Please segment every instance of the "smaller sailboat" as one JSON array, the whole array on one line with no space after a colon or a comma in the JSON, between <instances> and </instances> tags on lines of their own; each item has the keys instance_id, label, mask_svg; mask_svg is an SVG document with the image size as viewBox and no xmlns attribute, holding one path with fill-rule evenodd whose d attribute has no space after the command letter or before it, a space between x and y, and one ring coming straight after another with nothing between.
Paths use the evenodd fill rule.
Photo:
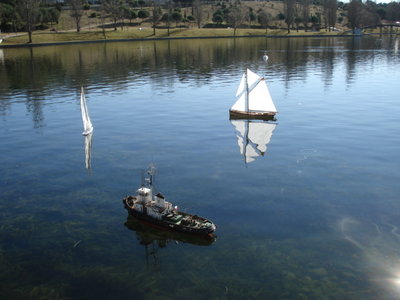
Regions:
<instances>
[{"instance_id":1,"label":"smaller sailboat","mask_svg":"<svg viewBox=\"0 0 400 300\"><path fill-rule=\"evenodd\" d=\"M264 62L267 62L269 58L266 51L265 50L263 57Z\"/></svg>"},{"instance_id":2,"label":"smaller sailboat","mask_svg":"<svg viewBox=\"0 0 400 300\"><path fill-rule=\"evenodd\" d=\"M230 119L273 119L277 111L270 94L264 78L248 69L243 74L236 96L236 101L230 110Z\"/></svg>"},{"instance_id":3,"label":"smaller sailboat","mask_svg":"<svg viewBox=\"0 0 400 300\"><path fill-rule=\"evenodd\" d=\"M83 87L81 87L81 93L80 104L82 116L84 130L82 134L85 136L93 132L93 126L90 119L87 107L86 100L84 93Z\"/></svg>"}]
</instances>

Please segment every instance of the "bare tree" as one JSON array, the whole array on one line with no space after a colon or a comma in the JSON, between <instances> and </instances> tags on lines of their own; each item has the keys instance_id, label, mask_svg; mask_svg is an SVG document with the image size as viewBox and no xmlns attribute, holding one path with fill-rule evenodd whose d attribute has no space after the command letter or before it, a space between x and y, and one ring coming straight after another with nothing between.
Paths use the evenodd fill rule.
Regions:
<instances>
[{"instance_id":1,"label":"bare tree","mask_svg":"<svg viewBox=\"0 0 400 300\"><path fill-rule=\"evenodd\" d=\"M325 0L327 3L327 19L329 30L330 32L332 28L335 27L337 19L337 0Z\"/></svg>"},{"instance_id":2,"label":"bare tree","mask_svg":"<svg viewBox=\"0 0 400 300\"><path fill-rule=\"evenodd\" d=\"M164 21L167 27L167 36L170 36L170 29L171 25L172 13L173 4L171 1L167 1L165 5L166 5L166 10L167 12L162 15L161 20L162 21Z\"/></svg>"},{"instance_id":3,"label":"bare tree","mask_svg":"<svg viewBox=\"0 0 400 300\"><path fill-rule=\"evenodd\" d=\"M34 24L36 23L39 15L39 7L41 3L41 0L18 0L17 4L18 12L22 20L26 27L26 31L28 32L28 39L29 39L28 43L32 43L32 33Z\"/></svg>"},{"instance_id":4,"label":"bare tree","mask_svg":"<svg viewBox=\"0 0 400 300\"><path fill-rule=\"evenodd\" d=\"M329 31L335 26L337 18L337 0L323 0L323 10L324 24L325 28Z\"/></svg>"},{"instance_id":5,"label":"bare tree","mask_svg":"<svg viewBox=\"0 0 400 300\"><path fill-rule=\"evenodd\" d=\"M322 14L323 18L322 21L324 22L324 26L326 29L327 31L328 27L328 1L330 0L322 0Z\"/></svg>"},{"instance_id":6,"label":"bare tree","mask_svg":"<svg viewBox=\"0 0 400 300\"><path fill-rule=\"evenodd\" d=\"M300 15L306 32L308 29L308 23L310 15L310 0L301 0L301 11Z\"/></svg>"},{"instance_id":7,"label":"bare tree","mask_svg":"<svg viewBox=\"0 0 400 300\"><path fill-rule=\"evenodd\" d=\"M68 2L71 8L71 11L70 16L73 18L76 25L76 28L77 32L80 32L81 26L80 27L81 18L83 14L83 0L69 0Z\"/></svg>"},{"instance_id":8,"label":"bare tree","mask_svg":"<svg viewBox=\"0 0 400 300\"><path fill-rule=\"evenodd\" d=\"M201 1L199 0L194 0L193 3L193 13L197 23L198 28L201 28L201 25L203 21L204 17L204 12Z\"/></svg>"},{"instance_id":9,"label":"bare tree","mask_svg":"<svg viewBox=\"0 0 400 300\"><path fill-rule=\"evenodd\" d=\"M153 2L152 12L151 21L153 28L153 35L157 34L156 33L156 27L158 23L159 22L162 15L161 7L155 2Z\"/></svg>"},{"instance_id":10,"label":"bare tree","mask_svg":"<svg viewBox=\"0 0 400 300\"><path fill-rule=\"evenodd\" d=\"M246 15L247 15L246 10L243 9L239 1L235 2L229 9L229 11L227 16L227 20L230 25L234 28L234 36L236 36L236 33L237 27L241 25L246 19Z\"/></svg>"},{"instance_id":11,"label":"bare tree","mask_svg":"<svg viewBox=\"0 0 400 300\"><path fill-rule=\"evenodd\" d=\"M261 25L265 27L266 33L268 32L268 27L270 20L271 22L272 17L270 13L269 14L265 8L264 9L260 9L258 12L258 21Z\"/></svg>"},{"instance_id":12,"label":"bare tree","mask_svg":"<svg viewBox=\"0 0 400 300\"><path fill-rule=\"evenodd\" d=\"M102 10L107 13L109 14L113 21L114 25L114 30L117 30L118 22L120 20L122 20L124 11L124 2L119 0L104 0L102 3Z\"/></svg>"},{"instance_id":13,"label":"bare tree","mask_svg":"<svg viewBox=\"0 0 400 300\"><path fill-rule=\"evenodd\" d=\"M287 29L289 34L290 32L290 28L293 22L294 22L295 14L295 10L296 0L284 0L284 8L285 22L287 25Z\"/></svg>"}]
</instances>

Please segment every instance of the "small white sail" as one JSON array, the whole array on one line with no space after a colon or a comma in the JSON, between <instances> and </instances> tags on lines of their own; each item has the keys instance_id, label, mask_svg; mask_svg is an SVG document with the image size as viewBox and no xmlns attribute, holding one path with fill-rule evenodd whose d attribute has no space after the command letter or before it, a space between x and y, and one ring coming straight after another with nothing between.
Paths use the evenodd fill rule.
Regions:
<instances>
[{"instance_id":1,"label":"small white sail","mask_svg":"<svg viewBox=\"0 0 400 300\"><path fill-rule=\"evenodd\" d=\"M247 112L251 111L256 112L269 112L276 113L277 111L270 94L266 83L264 78L260 76L248 69L246 69L247 74L243 74L238 90L236 94L237 100L231 108L233 110L243 112ZM246 82L246 77L247 79L247 85Z\"/></svg>"},{"instance_id":2,"label":"small white sail","mask_svg":"<svg viewBox=\"0 0 400 300\"><path fill-rule=\"evenodd\" d=\"M277 124L263 121L241 120L230 120L235 129L240 152L244 156L246 164L254 161L258 157L264 155L267 149L267 146L271 139L274 130Z\"/></svg>"},{"instance_id":3,"label":"small white sail","mask_svg":"<svg viewBox=\"0 0 400 300\"><path fill-rule=\"evenodd\" d=\"M93 130L93 126L90 119L87 107L86 100L84 93L83 86L81 89L81 95L80 104L82 116L84 130L82 134L85 135L86 135L90 134Z\"/></svg>"}]
</instances>

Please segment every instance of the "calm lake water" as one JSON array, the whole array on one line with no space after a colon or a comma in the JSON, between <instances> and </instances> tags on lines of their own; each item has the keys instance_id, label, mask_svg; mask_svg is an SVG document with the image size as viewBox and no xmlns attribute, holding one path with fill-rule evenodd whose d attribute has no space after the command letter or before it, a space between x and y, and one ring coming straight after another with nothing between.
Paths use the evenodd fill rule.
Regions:
<instances>
[{"instance_id":1,"label":"calm lake water","mask_svg":"<svg viewBox=\"0 0 400 300\"><path fill-rule=\"evenodd\" d=\"M230 39L159 41L42 47L27 49L0 49L0 299L398 299L400 295L400 130L399 76L400 64L399 37L373 37L356 38ZM141 182L140 174L151 162L157 166L156 188L182 210L210 218L217 226L217 239L209 246L129 225L121 198L134 193ZM263 154L246 163L239 146L239 132L229 119L228 110L233 103L242 72L247 67L265 77L279 113L271 137L264 135ZM79 101L81 85L85 90L94 131L90 142L83 137ZM269 56L268 64L261 59L266 49Z\"/></svg>"}]
</instances>

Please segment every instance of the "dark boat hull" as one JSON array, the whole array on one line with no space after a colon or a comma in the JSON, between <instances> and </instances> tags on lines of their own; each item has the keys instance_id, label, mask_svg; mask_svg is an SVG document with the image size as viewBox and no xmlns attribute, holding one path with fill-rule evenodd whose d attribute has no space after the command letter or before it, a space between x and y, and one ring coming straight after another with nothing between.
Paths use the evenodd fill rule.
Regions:
<instances>
[{"instance_id":1,"label":"dark boat hull","mask_svg":"<svg viewBox=\"0 0 400 300\"><path fill-rule=\"evenodd\" d=\"M230 115L230 119L251 119L270 120L275 120L275 112L245 112L234 110L229 110Z\"/></svg>"},{"instance_id":2,"label":"dark boat hull","mask_svg":"<svg viewBox=\"0 0 400 300\"><path fill-rule=\"evenodd\" d=\"M185 233L199 235L204 235L204 236L212 234L215 231L208 228L193 228L193 227L176 224L163 220L156 219L143 213L137 211L133 209L126 203L126 198L123 201L125 207L130 215L141 220L146 222L151 225L156 226L157 228ZM186 213L179 212L179 214L185 215L194 216ZM206 221L209 221L205 219L197 216L196 217Z\"/></svg>"},{"instance_id":3,"label":"dark boat hull","mask_svg":"<svg viewBox=\"0 0 400 300\"><path fill-rule=\"evenodd\" d=\"M201 246L208 246L215 242L216 236L212 234L204 235L196 235L174 231L169 230L165 230L165 228L161 228L151 223L132 216L130 213L128 216L125 226L131 230L136 231L139 235L144 236L148 239L155 240L173 240L185 243L188 243Z\"/></svg>"}]
</instances>

